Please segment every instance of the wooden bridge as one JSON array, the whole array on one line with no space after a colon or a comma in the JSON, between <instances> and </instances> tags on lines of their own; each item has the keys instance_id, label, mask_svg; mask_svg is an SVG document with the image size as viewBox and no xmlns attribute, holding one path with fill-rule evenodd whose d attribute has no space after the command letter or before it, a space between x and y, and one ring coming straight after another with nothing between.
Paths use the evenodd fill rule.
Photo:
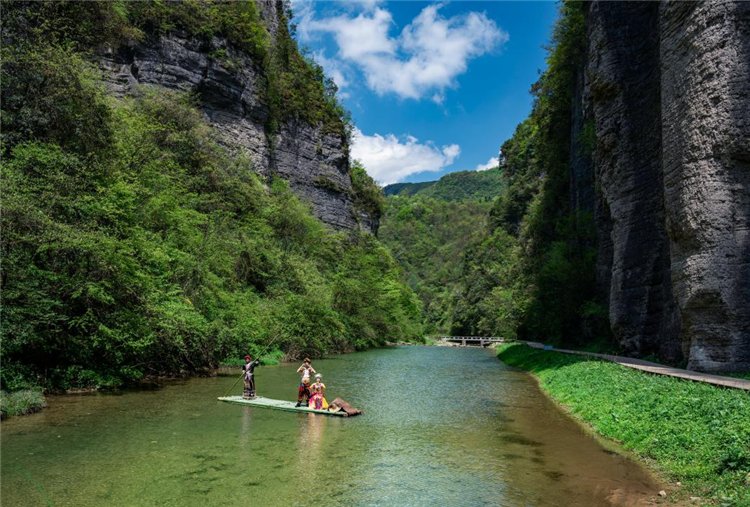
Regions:
<instances>
[{"instance_id":1,"label":"wooden bridge","mask_svg":"<svg viewBox=\"0 0 750 507\"><path fill-rule=\"evenodd\" d=\"M504 339L500 337L468 336L437 336L432 338L440 342L452 343L460 343L461 346L476 345L483 347L495 343L500 343L504 342Z\"/></svg>"}]
</instances>

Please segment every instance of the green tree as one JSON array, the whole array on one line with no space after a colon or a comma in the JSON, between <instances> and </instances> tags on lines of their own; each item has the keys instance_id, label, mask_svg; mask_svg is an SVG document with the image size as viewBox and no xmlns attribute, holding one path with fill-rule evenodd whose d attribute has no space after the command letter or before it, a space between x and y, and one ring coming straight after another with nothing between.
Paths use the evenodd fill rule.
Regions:
<instances>
[{"instance_id":1,"label":"green tree","mask_svg":"<svg viewBox=\"0 0 750 507\"><path fill-rule=\"evenodd\" d=\"M111 387L152 375L198 374L228 357L264 350L272 342L275 356L318 355L373 346L392 340L420 340L419 305L412 291L401 281L402 271L376 238L366 234L335 232L318 221L282 180L259 178L249 160L223 149L191 95L142 86L133 97L118 99L107 95L87 57L97 44L119 42L130 36L149 37L177 29L195 31L194 36L223 35L247 53L255 56L267 50L254 2L150 2L139 3L19 2L9 6L12 22L3 25L2 162L3 201L0 274L3 320L0 343L2 389L16 390L39 384L48 388ZM285 48L293 66L278 70L263 56L269 80L286 78L272 72L287 72L306 89L312 116L295 116L291 108L282 111L286 118L337 124L341 135L345 121L333 107L320 74L301 57L293 44ZM376 187L357 172L360 195L377 203ZM109 35L94 21L104 17L125 25Z\"/></svg>"}]
</instances>

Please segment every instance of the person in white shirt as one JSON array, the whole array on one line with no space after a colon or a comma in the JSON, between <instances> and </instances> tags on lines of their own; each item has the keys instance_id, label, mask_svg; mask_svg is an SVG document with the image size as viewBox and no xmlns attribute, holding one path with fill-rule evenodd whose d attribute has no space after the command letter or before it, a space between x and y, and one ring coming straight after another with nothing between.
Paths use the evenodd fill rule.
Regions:
<instances>
[{"instance_id":1,"label":"person in white shirt","mask_svg":"<svg viewBox=\"0 0 750 507\"><path fill-rule=\"evenodd\" d=\"M298 398L296 407L301 407L303 400L305 406L309 406L310 390L309 388L311 375L317 373L312 366L309 358L305 358L302 365L297 369L297 373L301 374L301 380L298 389Z\"/></svg>"}]
</instances>

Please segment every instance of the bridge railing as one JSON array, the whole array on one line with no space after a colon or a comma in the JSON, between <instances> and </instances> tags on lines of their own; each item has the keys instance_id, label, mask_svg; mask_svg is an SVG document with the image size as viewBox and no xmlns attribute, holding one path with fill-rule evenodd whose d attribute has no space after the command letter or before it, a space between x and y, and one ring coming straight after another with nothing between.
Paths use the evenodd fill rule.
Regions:
<instances>
[{"instance_id":1,"label":"bridge railing","mask_svg":"<svg viewBox=\"0 0 750 507\"><path fill-rule=\"evenodd\" d=\"M497 343L501 343L505 341L502 337L490 336L492 337L482 336L433 336L432 339L446 343L460 343L460 345L465 346L470 344L475 345L477 344L481 347L491 344Z\"/></svg>"},{"instance_id":2,"label":"bridge railing","mask_svg":"<svg viewBox=\"0 0 750 507\"><path fill-rule=\"evenodd\" d=\"M493 336L433 336L432 339L443 341L455 341L466 340L477 341L481 340L486 341L501 341L505 340L501 337Z\"/></svg>"}]
</instances>

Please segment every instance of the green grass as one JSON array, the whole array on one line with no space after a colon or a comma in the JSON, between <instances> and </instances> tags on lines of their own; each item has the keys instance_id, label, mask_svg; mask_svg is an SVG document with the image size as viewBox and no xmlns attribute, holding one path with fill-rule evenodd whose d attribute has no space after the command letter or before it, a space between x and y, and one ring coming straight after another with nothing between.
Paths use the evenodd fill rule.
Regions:
<instances>
[{"instance_id":1,"label":"green grass","mask_svg":"<svg viewBox=\"0 0 750 507\"><path fill-rule=\"evenodd\" d=\"M534 349L519 343L500 346L498 356L505 363L528 371L538 377L541 387L553 398L569 409L572 414L592 426L597 433L620 443L626 449L645 459L670 480L683 483L677 496L699 496L709 505L750 506L750 396L744 391L727 389L668 377L655 376L607 362Z\"/></svg>"},{"instance_id":2,"label":"green grass","mask_svg":"<svg viewBox=\"0 0 750 507\"><path fill-rule=\"evenodd\" d=\"M0 390L0 411L3 419L10 416L24 415L36 412L46 407L46 401L40 389L25 389L10 393Z\"/></svg>"}]
</instances>

